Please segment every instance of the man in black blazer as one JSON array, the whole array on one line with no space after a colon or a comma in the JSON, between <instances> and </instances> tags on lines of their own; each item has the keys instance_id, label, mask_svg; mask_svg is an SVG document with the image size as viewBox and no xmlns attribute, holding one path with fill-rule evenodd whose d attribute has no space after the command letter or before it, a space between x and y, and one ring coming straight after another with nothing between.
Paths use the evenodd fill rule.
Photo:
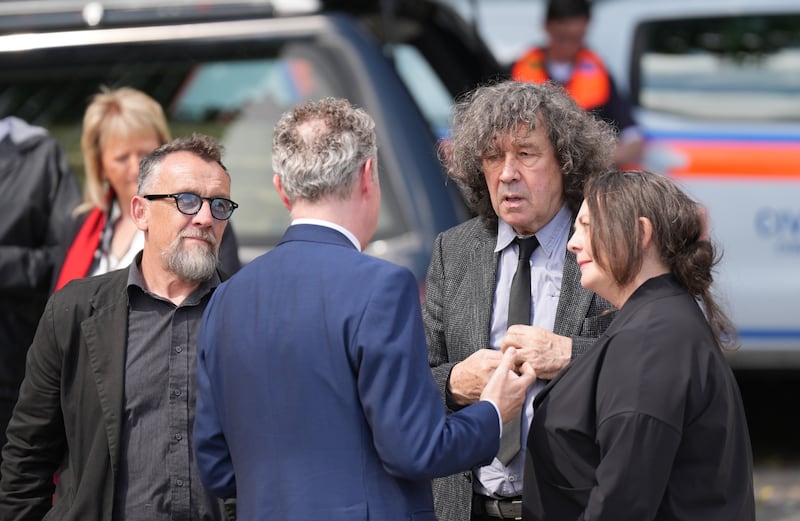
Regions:
<instances>
[{"instance_id":1,"label":"man in black blazer","mask_svg":"<svg viewBox=\"0 0 800 521\"><path fill-rule=\"evenodd\" d=\"M449 174L462 188L478 216L439 235L436 240L426 282L426 293L423 311L429 348L429 363L450 412L474 402L500 358L500 349L514 346L530 361L540 379L550 379L574 357L586 351L611 321L611 304L581 287L576 257L565 248L582 196L583 183L588 176L611 170L615 139L612 129L579 108L559 86L508 81L475 89L456 105L452 137L441 150ZM508 459L495 459L491 465L433 481L437 515L443 521L467 521L521 516L523 451ZM518 253L515 237L536 236L538 244L531 257L531 313L526 325L507 326L510 285L516 269ZM543 384L538 382L530 390L519 427L504 426L504 435L519 436L518 443L525 439L532 416L532 398Z\"/></svg>"},{"instance_id":2,"label":"man in black blazer","mask_svg":"<svg viewBox=\"0 0 800 521\"><path fill-rule=\"evenodd\" d=\"M26 374L8 431L8 441L3 450L2 479L0 483L0 519L7 521L49 518L63 520L223 520L221 504L202 489L191 454L195 391L194 378L196 337L203 311L221 276L217 271L219 240L236 205L230 199L230 178L221 161L221 147L210 137L194 135L164 145L141 161L137 193L130 206L137 227L145 232L145 245L129 268L74 281L50 297L28 355Z\"/></svg>"}]
</instances>

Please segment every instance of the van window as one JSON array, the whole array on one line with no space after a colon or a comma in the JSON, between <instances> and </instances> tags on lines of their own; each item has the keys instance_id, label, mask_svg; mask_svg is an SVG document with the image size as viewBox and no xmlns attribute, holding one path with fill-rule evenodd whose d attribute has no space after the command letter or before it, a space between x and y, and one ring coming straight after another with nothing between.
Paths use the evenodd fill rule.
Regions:
<instances>
[{"instance_id":1,"label":"van window","mask_svg":"<svg viewBox=\"0 0 800 521\"><path fill-rule=\"evenodd\" d=\"M638 29L639 59L634 76L639 80L638 101L643 108L714 120L732 119L758 121L800 120L800 15L759 15L670 20L645 23Z\"/></svg>"}]
</instances>

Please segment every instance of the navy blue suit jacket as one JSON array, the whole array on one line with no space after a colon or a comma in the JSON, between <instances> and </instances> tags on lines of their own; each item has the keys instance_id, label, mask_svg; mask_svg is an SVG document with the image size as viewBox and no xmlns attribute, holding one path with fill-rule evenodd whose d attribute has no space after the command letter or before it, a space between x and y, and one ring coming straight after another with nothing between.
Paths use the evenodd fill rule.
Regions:
<instances>
[{"instance_id":1,"label":"navy blue suit jacket","mask_svg":"<svg viewBox=\"0 0 800 521\"><path fill-rule=\"evenodd\" d=\"M409 270L359 252L340 232L323 226L292 225L276 248L249 264L216 291L207 308L198 349L198 396L194 439L199 470L205 486L222 497L237 495L239 520L367 520L435 519L430 480L490 462L499 447L500 419L489 402L480 402L448 417L430 371L416 280Z\"/></svg>"}]
</instances>

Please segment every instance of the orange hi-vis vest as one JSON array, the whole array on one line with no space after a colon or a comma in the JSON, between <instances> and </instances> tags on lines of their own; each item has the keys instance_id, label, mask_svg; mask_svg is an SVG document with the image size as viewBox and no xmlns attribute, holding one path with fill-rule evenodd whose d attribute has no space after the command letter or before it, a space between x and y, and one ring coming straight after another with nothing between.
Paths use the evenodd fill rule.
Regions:
<instances>
[{"instance_id":1,"label":"orange hi-vis vest","mask_svg":"<svg viewBox=\"0 0 800 521\"><path fill-rule=\"evenodd\" d=\"M609 100L611 91L609 75L600 57L588 49L582 49L577 55L571 79L563 86L579 106L585 110L591 110L606 104ZM543 83L550 79L546 67L546 55L544 49L533 48L514 63L511 73L512 80L528 82Z\"/></svg>"}]
</instances>

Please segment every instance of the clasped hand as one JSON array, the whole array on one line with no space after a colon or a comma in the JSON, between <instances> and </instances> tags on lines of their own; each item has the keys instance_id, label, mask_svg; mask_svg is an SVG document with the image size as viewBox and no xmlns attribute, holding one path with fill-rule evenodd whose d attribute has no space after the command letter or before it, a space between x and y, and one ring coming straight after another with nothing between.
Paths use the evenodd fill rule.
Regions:
<instances>
[{"instance_id":1,"label":"clasped hand","mask_svg":"<svg viewBox=\"0 0 800 521\"><path fill-rule=\"evenodd\" d=\"M509 328L501 344L501 352L511 348L516 348L518 355L517 359L525 360L532 365L539 378L548 380L554 378L560 370L568 364L571 358L572 346L572 338L557 335L543 328L536 326L514 325Z\"/></svg>"},{"instance_id":2,"label":"clasped hand","mask_svg":"<svg viewBox=\"0 0 800 521\"><path fill-rule=\"evenodd\" d=\"M501 354L501 358L496 370L492 373L485 387L480 395L480 400L491 400L497 407L501 417L502 423L508 422L519 414L526 398L527 389L535 382L536 376L532 366L526 362L518 363L516 350L509 350Z\"/></svg>"},{"instance_id":3,"label":"clasped hand","mask_svg":"<svg viewBox=\"0 0 800 521\"><path fill-rule=\"evenodd\" d=\"M509 329L501 344L501 350L488 349L480 349L453 367L450 375L449 386L452 399L460 405L467 405L478 400L489 379L500 363L502 353L511 348L515 348L517 355L514 360L514 369L519 375L522 364L527 362L533 369L536 376L542 379L552 379L571 360L572 338L559 336L538 326L513 325Z\"/></svg>"}]
</instances>

